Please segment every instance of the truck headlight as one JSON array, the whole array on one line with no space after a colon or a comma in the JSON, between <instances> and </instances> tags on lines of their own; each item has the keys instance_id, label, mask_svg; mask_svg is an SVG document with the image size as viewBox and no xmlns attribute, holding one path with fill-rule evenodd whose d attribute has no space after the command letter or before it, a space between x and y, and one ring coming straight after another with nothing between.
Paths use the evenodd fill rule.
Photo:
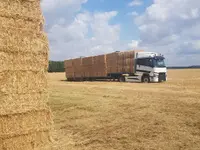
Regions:
<instances>
[{"instance_id":1,"label":"truck headlight","mask_svg":"<svg viewBox=\"0 0 200 150\"><path fill-rule=\"evenodd\" d=\"M158 77L159 75L159 73L153 73L153 77Z\"/></svg>"}]
</instances>

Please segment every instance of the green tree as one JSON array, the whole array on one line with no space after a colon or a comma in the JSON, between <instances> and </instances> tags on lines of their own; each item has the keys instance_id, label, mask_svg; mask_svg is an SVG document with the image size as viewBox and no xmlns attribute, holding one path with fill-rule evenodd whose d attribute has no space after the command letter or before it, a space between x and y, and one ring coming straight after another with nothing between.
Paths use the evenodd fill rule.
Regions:
<instances>
[{"instance_id":1,"label":"green tree","mask_svg":"<svg viewBox=\"0 0 200 150\"><path fill-rule=\"evenodd\" d=\"M65 71L64 66L64 61L49 61L48 73L49 72L64 72Z\"/></svg>"}]
</instances>

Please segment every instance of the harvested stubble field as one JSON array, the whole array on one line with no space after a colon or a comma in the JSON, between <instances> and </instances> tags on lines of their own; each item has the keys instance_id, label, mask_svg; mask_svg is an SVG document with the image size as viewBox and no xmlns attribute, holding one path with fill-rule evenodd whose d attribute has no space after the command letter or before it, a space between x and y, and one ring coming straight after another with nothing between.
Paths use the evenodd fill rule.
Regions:
<instances>
[{"instance_id":1,"label":"harvested stubble field","mask_svg":"<svg viewBox=\"0 0 200 150\"><path fill-rule=\"evenodd\" d=\"M196 150L200 149L200 70L168 70L168 82L164 83L154 84L128 83L108 82L72 82L60 81L65 79L64 73L54 74L49 74L50 88L50 103L54 116L55 128L57 132L55 136L59 146L59 149L80 150L111 150L116 149L120 150L147 149L155 149L172 150L187 149Z\"/></svg>"}]
</instances>

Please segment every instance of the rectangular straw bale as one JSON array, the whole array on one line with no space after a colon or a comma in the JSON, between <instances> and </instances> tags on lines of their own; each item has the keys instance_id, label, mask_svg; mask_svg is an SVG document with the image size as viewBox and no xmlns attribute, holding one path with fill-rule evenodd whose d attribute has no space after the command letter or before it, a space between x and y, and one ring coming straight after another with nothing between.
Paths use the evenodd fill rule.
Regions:
<instances>
[{"instance_id":1,"label":"rectangular straw bale","mask_svg":"<svg viewBox=\"0 0 200 150\"><path fill-rule=\"evenodd\" d=\"M105 64L106 62L106 55L97 55L99 56L94 56L93 59L93 64Z\"/></svg>"},{"instance_id":2,"label":"rectangular straw bale","mask_svg":"<svg viewBox=\"0 0 200 150\"><path fill-rule=\"evenodd\" d=\"M74 70L75 70L73 66L71 67L66 67L65 70L67 72L74 72Z\"/></svg>"},{"instance_id":3,"label":"rectangular straw bale","mask_svg":"<svg viewBox=\"0 0 200 150\"><path fill-rule=\"evenodd\" d=\"M23 114L17 114L0 116L0 138L5 139L5 138L9 138L17 136L24 134L28 134L39 131L46 131L50 129L52 124L51 115L49 111L47 110L36 110L38 111L33 111L27 112Z\"/></svg>"},{"instance_id":4,"label":"rectangular straw bale","mask_svg":"<svg viewBox=\"0 0 200 150\"><path fill-rule=\"evenodd\" d=\"M9 93L16 94L24 94L38 92L47 92L47 76L46 72L42 71L41 72L23 71L5 71L1 73L0 74L0 93L9 94Z\"/></svg>"},{"instance_id":5,"label":"rectangular straw bale","mask_svg":"<svg viewBox=\"0 0 200 150\"><path fill-rule=\"evenodd\" d=\"M107 73L117 73L118 71L118 67L116 63L115 65L109 66L107 66Z\"/></svg>"},{"instance_id":6,"label":"rectangular straw bale","mask_svg":"<svg viewBox=\"0 0 200 150\"><path fill-rule=\"evenodd\" d=\"M66 67L65 69L66 77L69 78L74 76L74 69L75 71L74 67Z\"/></svg>"},{"instance_id":7,"label":"rectangular straw bale","mask_svg":"<svg viewBox=\"0 0 200 150\"><path fill-rule=\"evenodd\" d=\"M11 138L6 139L2 140L1 141L0 146L0 150L33 150L37 149L39 150L43 150L42 147L44 147L49 144L50 146L51 140L49 137L50 137L50 133L46 131L42 131L44 132L37 132L25 135L22 135Z\"/></svg>"},{"instance_id":8,"label":"rectangular straw bale","mask_svg":"<svg viewBox=\"0 0 200 150\"><path fill-rule=\"evenodd\" d=\"M86 77L87 68L88 67L83 65L81 66L82 70L82 74L80 74L84 77Z\"/></svg>"},{"instance_id":9,"label":"rectangular straw bale","mask_svg":"<svg viewBox=\"0 0 200 150\"><path fill-rule=\"evenodd\" d=\"M65 68L69 68L73 66L73 60L71 59L69 60L65 60L64 62L64 66Z\"/></svg>"},{"instance_id":10,"label":"rectangular straw bale","mask_svg":"<svg viewBox=\"0 0 200 150\"><path fill-rule=\"evenodd\" d=\"M77 58L79 59L74 59L73 62L74 76L75 77L82 77L83 66L82 65L82 58Z\"/></svg>"},{"instance_id":11,"label":"rectangular straw bale","mask_svg":"<svg viewBox=\"0 0 200 150\"><path fill-rule=\"evenodd\" d=\"M66 78L70 78L74 77L74 74L76 73L72 72L67 72L66 74Z\"/></svg>"},{"instance_id":12,"label":"rectangular straw bale","mask_svg":"<svg viewBox=\"0 0 200 150\"><path fill-rule=\"evenodd\" d=\"M118 70L118 64L117 66L118 60L118 53L116 52L114 53L106 54L106 59L107 69L107 73L117 73L118 72L117 68Z\"/></svg>"},{"instance_id":13,"label":"rectangular straw bale","mask_svg":"<svg viewBox=\"0 0 200 150\"><path fill-rule=\"evenodd\" d=\"M117 58L118 54L118 52L116 52L112 53L106 54L106 59L109 59L107 60L112 59L113 59Z\"/></svg>"},{"instance_id":14,"label":"rectangular straw bale","mask_svg":"<svg viewBox=\"0 0 200 150\"><path fill-rule=\"evenodd\" d=\"M40 2L39 4L38 0L1 0L0 5L0 16L4 16L12 18L22 18L26 20L37 21L41 19L42 15L42 11L40 7Z\"/></svg>"},{"instance_id":15,"label":"rectangular straw bale","mask_svg":"<svg viewBox=\"0 0 200 150\"><path fill-rule=\"evenodd\" d=\"M92 65L91 65L89 66L88 67L89 77L93 77L93 72L94 74L93 67Z\"/></svg>"},{"instance_id":16,"label":"rectangular straw bale","mask_svg":"<svg viewBox=\"0 0 200 150\"><path fill-rule=\"evenodd\" d=\"M118 59L119 61L123 61L124 57L125 57L125 53L124 52L120 52L119 54L118 52Z\"/></svg>"},{"instance_id":17,"label":"rectangular straw bale","mask_svg":"<svg viewBox=\"0 0 200 150\"><path fill-rule=\"evenodd\" d=\"M9 52L18 53L29 53L46 54L47 56L49 48L48 47L48 42L46 34L42 33L44 32L38 33L37 33L25 30L14 28L5 28L0 26L0 51L6 52L11 53Z\"/></svg>"},{"instance_id":18,"label":"rectangular straw bale","mask_svg":"<svg viewBox=\"0 0 200 150\"><path fill-rule=\"evenodd\" d=\"M131 52L132 51L127 51L123 52L124 54L124 58L127 59L125 58L130 58Z\"/></svg>"},{"instance_id":19,"label":"rectangular straw bale","mask_svg":"<svg viewBox=\"0 0 200 150\"><path fill-rule=\"evenodd\" d=\"M124 63L125 53L124 52L120 52L118 55L118 72L125 72L124 67Z\"/></svg>"},{"instance_id":20,"label":"rectangular straw bale","mask_svg":"<svg viewBox=\"0 0 200 150\"><path fill-rule=\"evenodd\" d=\"M73 66L74 67L78 67L82 65L82 58L77 58L72 60Z\"/></svg>"},{"instance_id":21,"label":"rectangular straw bale","mask_svg":"<svg viewBox=\"0 0 200 150\"><path fill-rule=\"evenodd\" d=\"M91 65L93 64L93 57L92 56L90 57L86 57L82 58L82 65L88 65L86 66Z\"/></svg>"},{"instance_id":22,"label":"rectangular straw bale","mask_svg":"<svg viewBox=\"0 0 200 150\"><path fill-rule=\"evenodd\" d=\"M95 64L92 66L93 76L98 77L103 77L107 76L107 67L105 63L100 63L102 64Z\"/></svg>"},{"instance_id":23,"label":"rectangular straw bale","mask_svg":"<svg viewBox=\"0 0 200 150\"><path fill-rule=\"evenodd\" d=\"M0 115L4 115L9 114L9 115L17 113L24 113L28 111L42 109L48 109L47 105L46 104L48 101L48 93L27 93L25 94L10 94L6 95L0 94L1 95L0 100L1 105L0 106Z\"/></svg>"},{"instance_id":24,"label":"rectangular straw bale","mask_svg":"<svg viewBox=\"0 0 200 150\"><path fill-rule=\"evenodd\" d=\"M84 75L83 73L84 77L90 77L90 66L91 68L90 64L88 67L88 65L84 65L83 68Z\"/></svg>"},{"instance_id":25,"label":"rectangular straw bale","mask_svg":"<svg viewBox=\"0 0 200 150\"><path fill-rule=\"evenodd\" d=\"M40 32L41 32L41 27L43 24L43 20L42 20L35 22L30 21L22 19L23 18L12 18L2 17L0 14L0 27L9 28L7 27L12 28L16 28L25 30L37 32L37 33Z\"/></svg>"},{"instance_id":26,"label":"rectangular straw bale","mask_svg":"<svg viewBox=\"0 0 200 150\"><path fill-rule=\"evenodd\" d=\"M128 56L125 60L124 66L125 70L125 72L133 72L134 62L133 63L133 58L128 58Z\"/></svg>"},{"instance_id":27,"label":"rectangular straw bale","mask_svg":"<svg viewBox=\"0 0 200 150\"><path fill-rule=\"evenodd\" d=\"M98 73L97 71L92 73L94 74L91 76L96 77L103 77L107 76L107 74L104 70L100 70Z\"/></svg>"},{"instance_id":28,"label":"rectangular straw bale","mask_svg":"<svg viewBox=\"0 0 200 150\"><path fill-rule=\"evenodd\" d=\"M72 77L77 77L78 78L82 77L81 73L79 72L74 72L74 76Z\"/></svg>"},{"instance_id":29,"label":"rectangular straw bale","mask_svg":"<svg viewBox=\"0 0 200 150\"><path fill-rule=\"evenodd\" d=\"M48 67L48 56L44 54L36 55L38 54L29 54L13 53L9 53L1 52L0 50L0 72L5 71L9 69L10 70L21 70L28 71L26 70L33 71L43 71L45 70L43 69Z\"/></svg>"}]
</instances>

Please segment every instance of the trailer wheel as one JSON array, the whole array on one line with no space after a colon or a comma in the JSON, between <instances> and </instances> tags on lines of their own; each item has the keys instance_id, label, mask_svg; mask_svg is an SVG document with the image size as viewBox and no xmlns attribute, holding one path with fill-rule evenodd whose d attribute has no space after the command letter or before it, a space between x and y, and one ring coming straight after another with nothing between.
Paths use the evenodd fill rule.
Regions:
<instances>
[{"instance_id":1,"label":"trailer wheel","mask_svg":"<svg viewBox=\"0 0 200 150\"><path fill-rule=\"evenodd\" d=\"M146 75L142 77L142 82L145 83L149 83L150 81L149 76Z\"/></svg>"},{"instance_id":2,"label":"trailer wheel","mask_svg":"<svg viewBox=\"0 0 200 150\"><path fill-rule=\"evenodd\" d=\"M125 82L125 78L126 77L122 76L119 78L119 82Z\"/></svg>"}]
</instances>

